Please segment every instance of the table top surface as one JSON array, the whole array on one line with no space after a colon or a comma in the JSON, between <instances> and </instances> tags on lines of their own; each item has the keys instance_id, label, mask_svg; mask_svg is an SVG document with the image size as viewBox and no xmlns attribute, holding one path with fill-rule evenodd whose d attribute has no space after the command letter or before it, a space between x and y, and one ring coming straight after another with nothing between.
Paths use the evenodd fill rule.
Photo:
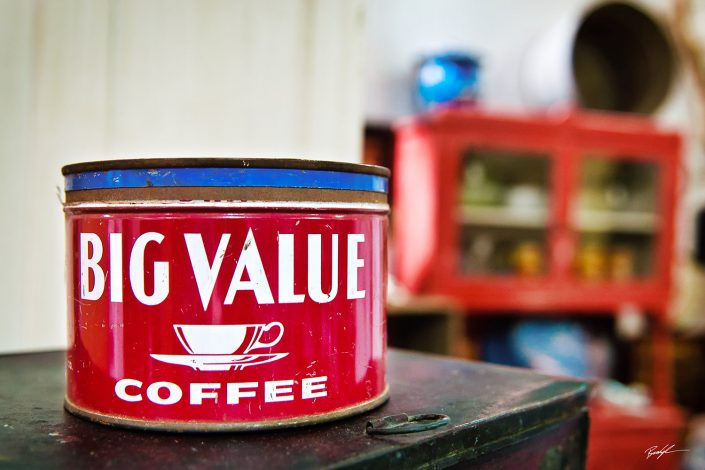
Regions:
<instances>
[{"instance_id":1,"label":"table top surface","mask_svg":"<svg viewBox=\"0 0 705 470\"><path fill-rule=\"evenodd\" d=\"M508 438L519 439L584 411L587 387L583 382L554 378L523 370L407 352L391 350L388 357L388 377L391 389L389 402L365 414L330 423L301 428L268 432L224 433L174 433L127 430L92 423L65 412L62 407L65 384L63 352L0 356L0 467L145 468L177 467L182 468L282 468L415 467L431 462L440 467L481 456L507 445ZM449 415L450 423L436 429L407 434L373 436L364 432L369 419L402 413L412 415L434 413Z\"/></svg>"}]
</instances>

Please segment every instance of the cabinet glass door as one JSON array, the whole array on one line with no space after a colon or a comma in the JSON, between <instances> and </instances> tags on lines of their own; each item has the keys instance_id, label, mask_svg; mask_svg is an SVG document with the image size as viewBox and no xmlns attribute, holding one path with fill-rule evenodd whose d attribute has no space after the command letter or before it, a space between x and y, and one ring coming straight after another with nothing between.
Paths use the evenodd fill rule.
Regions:
<instances>
[{"instance_id":1,"label":"cabinet glass door","mask_svg":"<svg viewBox=\"0 0 705 470\"><path fill-rule=\"evenodd\" d=\"M548 265L547 228L549 218L550 184L550 161L547 155L477 148L472 148L463 153L458 213L461 228L460 245L460 268L464 275L497 275L531 277L538 277L545 274Z\"/></svg>"},{"instance_id":2,"label":"cabinet glass door","mask_svg":"<svg viewBox=\"0 0 705 470\"><path fill-rule=\"evenodd\" d=\"M657 167L654 163L636 159L612 157L606 158L596 155L586 155L581 164L579 180L580 188L572 215L574 227L579 235L574 266L576 276L579 280L592 281L626 281L647 278L653 271L655 240L657 232Z\"/></svg>"}]
</instances>

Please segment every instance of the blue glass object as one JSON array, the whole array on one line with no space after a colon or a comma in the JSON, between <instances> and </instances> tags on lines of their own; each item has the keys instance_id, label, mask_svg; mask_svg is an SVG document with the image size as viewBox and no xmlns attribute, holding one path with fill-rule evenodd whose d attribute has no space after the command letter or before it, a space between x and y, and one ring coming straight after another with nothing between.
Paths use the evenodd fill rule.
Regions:
<instances>
[{"instance_id":1,"label":"blue glass object","mask_svg":"<svg viewBox=\"0 0 705 470\"><path fill-rule=\"evenodd\" d=\"M415 84L418 105L423 111L440 104L461 103L475 103L479 94L480 63L476 58L468 54L455 52L431 56L422 61L416 70L416 77Z\"/></svg>"},{"instance_id":2,"label":"blue glass object","mask_svg":"<svg viewBox=\"0 0 705 470\"><path fill-rule=\"evenodd\" d=\"M582 326L576 322L561 320L521 320L508 329L496 331L485 338L482 354L483 360L495 363L521 367L529 367L544 373L582 377L589 377L588 335Z\"/></svg>"}]
</instances>

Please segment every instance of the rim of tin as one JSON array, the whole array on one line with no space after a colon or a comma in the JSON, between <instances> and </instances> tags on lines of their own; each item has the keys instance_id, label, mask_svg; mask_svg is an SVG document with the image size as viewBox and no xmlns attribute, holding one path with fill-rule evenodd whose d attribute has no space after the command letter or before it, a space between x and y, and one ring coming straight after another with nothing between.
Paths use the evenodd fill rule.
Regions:
<instances>
[{"instance_id":1,"label":"rim of tin","mask_svg":"<svg viewBox=\"0 0 705 470\"><path fill-rule=\"evenodd\" d=\"M200 200L180 201L166 200L162 201L126 201L104 202L78 202L64 203L65 211L78 210L97 211L109 209L126 210L151 210L168 209L172 210L201 209L224 210L242 210L246 211L259 210L296 210L329 211L380 212L389 212L390 208L387 203L361 202L341 202L295 201L204 201Z\"/></svg>"},{"instance_id":2,"label":"rim of tin","mask_svg":"<svg viewBox=\"0 0 705 470\"><path fill-rule=\"evenodd\" d=\"M126 428L153 431L186 432L238 432L257 431L292 428L324 423L364 413L380 406L389 399L389 384L386 384L384 391L378 396L364 402L348 407L335 410L331 412L313 415L309 415L279 420L268 420L256 422L205 422L183 421L152 421L114 416L98 412L85 410L70 402L67 396L64 400L64 406L67 411L77 416L101 424Z\"/></svg>"},{"instance_id":3,"label":"rim of tin","mask_svg":"<svg viewBox=\"0 0 705 470\"><path fill-rule=\"evenodd\" d=\"M348 163L304 160L264 159L192 159L148 159L96 162L66 166L62 169L67 197L86 191L99 192L111 191L101 195L109 200L132 199L140 194L120 193L124 191L148 191L143 195L150 199L159 191L166 189L171 193L165 199L229 199L252 200L255 196L254 189L248 189L246 193L237 195L232 193L237 188L271 188L278 191L278 197L284 199L295 198L289 191L310 190L355 191L366 193L388 194L389 171L381 167ZM206 197L199 196L207 188L219 188L217 193Z\"/></svg>"},{"instance_id":4,"label":"rim of tin","mask_svg":"<svg viewBox=\"0 0 705 470\"><path fill-rule=\"evenodd\" d=\"M62 167L62 176L84 172L101 171L164 168L250 168L275 169L312 170L367 174L386 177L390 177L390 170L384 167L374 165L344 162L325 161L289 158L230 158L220 157L216 158L208 157L199 158L195 157L182 157L178 158L146 158L94 161L70 164Z\"/></svg>"}]
</instances>

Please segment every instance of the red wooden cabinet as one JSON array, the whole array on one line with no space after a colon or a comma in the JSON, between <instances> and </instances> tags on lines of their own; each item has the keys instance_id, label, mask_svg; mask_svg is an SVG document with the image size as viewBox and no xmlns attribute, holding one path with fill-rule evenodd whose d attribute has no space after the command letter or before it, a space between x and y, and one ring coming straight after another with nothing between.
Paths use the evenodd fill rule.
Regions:
<instances>
[{"instance_id":1,"label":"red wooden cabinet","mask_svg":"<svg viewBox=\"0 0 705 470\"><path fill-rule=\"evenodd\" d=\"M454 110L416 118L398 124L394 179L394 273L411 291L448 295L460 301L469 311L560 312L614 313L626 304L636 305L645 312L657 316L665 315L669 296L677 181L680 164L680 141L677 134L659 131L648 120L601 114L574 113L563 117L501 117L480 112Z\"/></svg>"},{"instance_id":2,"label":"red wooden cabinet","mask_svg":"<svg viewBox=\"0 0 705 470\"><path fill-rule=\"evenodd\" d=\"M602 406L592 406L588 467L599 468L611 461L617 469L644 463L644 450L656 444L676 444L684 422L682 412L671 403L671 357L667 313L671 290L671 268L674 238L674 219L680 169L680 140L677 134L661 131L644 119L603 114L576 112L566 116L505 117L474 111L451 110L402 122L395 129L397 140L394 168L393 273L413 292L448 295L460 303L469 314L515 313L560 315L585 314L615 314L629 305L652 317L652 395L655 403L636 417ZM668 467L675 468L679 459L671 457ZM663 431L660 439L655 440L654 428Z\"/></svg>"}]
</instances>

